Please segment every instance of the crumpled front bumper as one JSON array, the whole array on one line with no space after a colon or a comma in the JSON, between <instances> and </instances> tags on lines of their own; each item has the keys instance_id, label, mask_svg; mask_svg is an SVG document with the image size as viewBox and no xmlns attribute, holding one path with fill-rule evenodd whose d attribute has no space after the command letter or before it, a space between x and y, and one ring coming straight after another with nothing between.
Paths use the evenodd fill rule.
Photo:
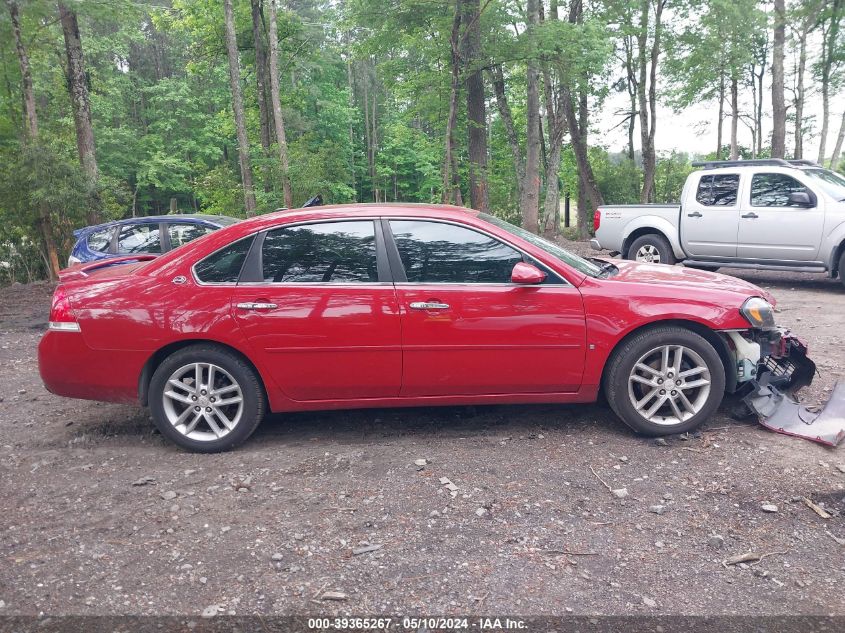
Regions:
<instances>
[{"instance_id":1,"label":"crumpled front bumper","mask_svg":"<svg viewBox=\"0 0 845 633\"><path fill-rule=\"evenodd\" d=\"M760 361L756 378L749 381L748 393L742 398L752 412L757 415L761 424L773 431L814 441L831 446L837 446L845 437L845 383L838 383L828 401L820 411L813 411L802 405L795 398L795 393L812 382L816 372L815 363L807 357L807 345L788 330L782 328L769 333L766 341L768 354Z\"/></svg>"}]
</instances>

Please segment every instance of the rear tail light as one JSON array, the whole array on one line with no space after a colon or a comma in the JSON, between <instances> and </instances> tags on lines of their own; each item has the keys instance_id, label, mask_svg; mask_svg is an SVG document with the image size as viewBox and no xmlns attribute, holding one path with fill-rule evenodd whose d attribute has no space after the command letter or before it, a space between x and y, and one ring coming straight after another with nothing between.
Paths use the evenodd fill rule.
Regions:
<instances>
[{"instance_id":1,"label":"rear tail light","mask_svg":"<svg viewBox=\"0 0 845 633\"><path fill-rule=\"evenodd\" d=\"M593 225L594 233L596 230L597 232L600 227L601 221L601 211L597 209L594 213L593 221Z\"/></svg>"},{"instance_id":2,"label":"rear tail light","mask_svg":"<svg viewBox=\"0 0 845 633\"><path fill-rule=\"evenodd\" d=\"M53 296L48 327L51 330L59 331L80 332L80 327L74 313L68 296L63 286L59 285L56 289Z\"/></svg>"}]
</instances>

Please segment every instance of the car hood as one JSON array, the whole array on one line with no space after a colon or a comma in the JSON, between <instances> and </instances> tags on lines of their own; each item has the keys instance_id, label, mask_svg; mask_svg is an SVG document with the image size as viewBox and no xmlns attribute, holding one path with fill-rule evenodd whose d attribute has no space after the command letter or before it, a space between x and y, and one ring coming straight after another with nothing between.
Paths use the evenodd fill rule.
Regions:
<instances>
[{"instance_id":1,"label":"car hood","mask_svg":"<svg viewBox=\"0 0 845 633\"><path fill-rule=\"evenodd\" d=\"M681 287L692 290L699 289L706 291L714 290L732 292L749 296L761 296L775 306L775 299L768 291L748 282L731 276L675 265L651 264L615 259L611 262L618 268L618 272L610 277L613 282L654 284L664 286L668 285Z\"/></svg>"}]
</instances>

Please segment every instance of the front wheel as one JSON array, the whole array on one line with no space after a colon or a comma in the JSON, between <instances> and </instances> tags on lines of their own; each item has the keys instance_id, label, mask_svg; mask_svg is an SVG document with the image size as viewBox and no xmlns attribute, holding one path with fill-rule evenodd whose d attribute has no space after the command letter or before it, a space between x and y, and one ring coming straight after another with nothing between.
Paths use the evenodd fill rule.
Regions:
<instances>
[{"instance_id":1,"label":"front wheel","mask_svg":"<svg viewBox=\"0 0 845 633\"><path fill-rule=\"evenodd\" d=\"M718 353L710 343L698 334L680 327L665 326L651 329L634 335L615 351L609 360L604 386L609 404L622 421L639 433L654 436L683 433L696 428L714 413L723 399L725 384L725 370Z\"/></svg>"},{"instance_id":2,"label":"front wheel","mask_svg":"<svg viewBox=\"0 0 845 633\"><path fill-rule=\"evenodd\" d=\"M150 382L149 401L153 420L163 436L185 449L196 452L209 453L229 450L246 440L260 423L266 408L263 388L254 370L238 356L227 350L213 345L195 345L180 350L165 359L156 370Z\"/></svg>"},{"instance_id":3,"label":"front wheel","mask_svg":"<svg viewBox=\"0 0 845 633\"><path fill-rule=\"evenodd\" d=\"M838 266L838 272L839 278L843 285L845 285L845 250L841 253Z\"/></svg>"},{"instance_id":4,"label":"front wheel","mask_svg":"<svg viewBox=\"0 0 845 633\"><path fill-rule=\"evenodd\" d=\"M675 264L677 260L674 255L672 248L668 240L661 235L650 233L636 238L630 245L627 252L626 259L644 263L667 264Z\"/></svg>"}]
</instances>

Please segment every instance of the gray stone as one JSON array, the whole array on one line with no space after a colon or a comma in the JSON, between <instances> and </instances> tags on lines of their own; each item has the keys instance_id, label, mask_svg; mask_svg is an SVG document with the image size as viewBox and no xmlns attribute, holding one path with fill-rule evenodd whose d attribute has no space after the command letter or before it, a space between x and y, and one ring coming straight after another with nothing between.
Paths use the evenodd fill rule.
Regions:
<instances>
[{"instance_id":1,"label":"gray stone","mask_svg":"<svg viewBox=\"0 0 845 633\"><path fill-rule=\"evenodd\" d=\"M663 505L658 505L653 505L648 508L649 512L660 515L664 514L666 511L666 507Z\"/></svg>"},{"instance_id":2,"label":"gray stone","mask_svg":"<svg viewBox=\"0 0 845 633\"><path fill-rule=\"evenodd\" d=\"M657 607L657 603L654 599L647 596L643 596L642 600L644 605L653 608Z\"/></svg>"},{"instance_id":3,"label":"gray stone","mask_svg":"<svg viewBox=\"0 0 845 633\"><path fill-rule=\"evenodd\" d=\"M762 505L761 506L761 510L768 513L774 513L778 512L779 509L777 505L773 504L764 504Z\"/></svg>"},{"instance_id":4,"label":"gray stone","mask_svg":"<svg viewBox=\"0 0 845 633\"><path fill-rule=\"evenodd\" d=\"M161 498L166 501L175 499L177 497L177 493L174 491L170 490L165 492L161 494Z\"/></svg>"},{"instance_id":5,"label":"gray stone","mask_svg":"<svg viewBox=\"0 0 845 633\"><path fill-rule=\"evenodd\" d=\"M321 597L322 600L342 601L347 599L347 595L343 592L333 591L328 591L323 593Z\"/></svg>"},{"instance_id":6,"label":"gray stone","mask_svg":"<svg viewBox=\"0 0 845 633\"><path fill-rule=\"evenodd\" d=\"M384 546L381 544L372 544L374 545L369 545L353 548L352 553L354 555L359 555L371 552L376 551L382 548Z\"/></svg>"},{"instance_id":7,"label":"gray stone","mask_svg":"<svg viewBox=\"0 0 845 633\"><path fill-rule=\"evenodd\" d=\"M720 535L716 535L714 534L709 537L707 542L710 547L717 548L722 548L724 545L724 538Z\"/></svg>"},{"instance_id":8,"label":"gray stone","mask_svg":"<svg viewBox=\"0 0 845 633\"><path fill-rule=\"evenodd\" d=\"M283 560L284 556L280 553L276 553L272 554L271 559L274 561L279 561Z\"/></svg>"},{"instance_id":9,"label":"gray stone","mask_svg":"<svg viewBox=\"0 0 845 633\"><path fill-rule=\"evenodd\" d=\"M477 509L476 508L475 514L480 517L481 517L485 516L488 512L486 508L481 507Z\"/></svg>"},{"instance_id":10,"label":"gray stone","mask_svg":"<svg viewBox=\"0 0 845 633\"><path fill-rule=\"evenodd\" d=\"M614 496L618 498L624 498L628 496L628 493L627 488L620 488L618 489L614 489L611 491Z\"/></svg>"}]
</instances>

